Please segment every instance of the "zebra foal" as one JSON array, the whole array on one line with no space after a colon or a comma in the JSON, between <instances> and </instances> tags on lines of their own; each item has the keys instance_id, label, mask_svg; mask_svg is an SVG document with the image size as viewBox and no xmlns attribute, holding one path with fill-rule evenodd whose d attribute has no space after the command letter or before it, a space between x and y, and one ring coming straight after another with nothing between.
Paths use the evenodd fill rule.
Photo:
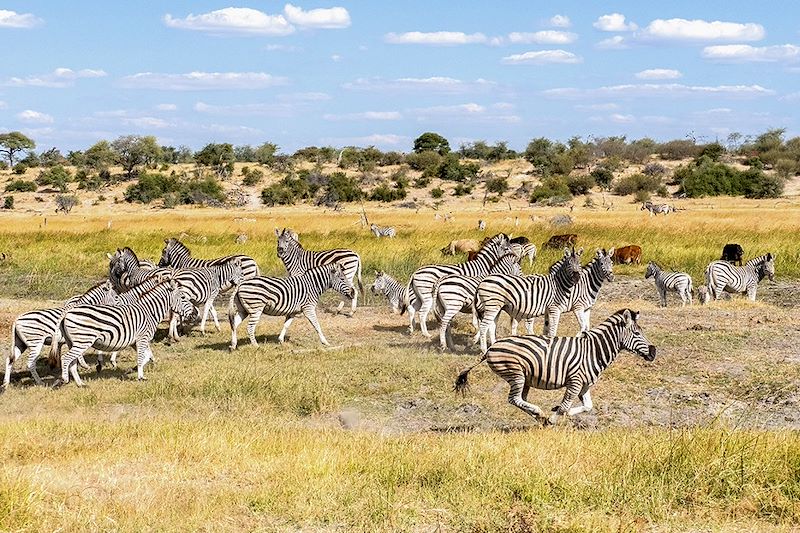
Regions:
<instances>
[{"instance_id":1,"label":"zebra foal","mask_svg":"<svg viewBox=\"0 0 800 533\"><path fill-rule=\"evenodd\" d=\"M371 292L375 295L383 295L388 301L394 313L402 315L406 310L405 298L406 286L402 284L389 275L382 271L375 271L375 280L370 287Z\"/></svg>"},{"instance_id":2,"label":"zebra foal","mask_svg":"<svg viewBox=\"0 0 800 533\"><path fill-rule=\"evenodd\" d=\"M378 238L384 237L393 238L396 236L396 231L394 227L382 227L377 225L373 223L370 227L371 232Z\"/></svg>"},{"instance_id":3,"label":"zebra foal","mask_svg":"<svg viewBox=\"0 0 800 533\"><path fill-rule=\"evenodd\" d=\"M661 307L667 307L667 294L669 291L678 293L682 301L682 306L686 306L687 300L690 305L692 304L692 293L693 289L691 276L683 272L665 272L657 263L650 261L646 270L645 279L653 278L660 297Z\"/></svg>"},{"instance_id":4,"label":"zebra foal","mask_svg":"<svg viewBox=\"0 0 800 533\"><path fill-rule=\"evenodd\" d=\"M623 309L613 314L601 324L578 337L513 336L502 339L493 344L479 362L460 373L455 382L454 391L465 393L468 388L468 373L485 360L493 372L505 380L510 386L508 402L546 424L555 424L562 415L571 416L592 410L593 406L590 391L602 372L612 363L622 349L628 350L650 362L656 358L656 349L646 338L637 322L639 313L628 309ZM530 387L543 390L566 389L562 402L554 408L551 416L546 418L541 408L527 400ZM583 404L578 407L571 407L576 398Z\"/></svg>"},{"instance_id":5,"label":"zebra foal","mask_svg":"<svg viewBox=\"0 0 800 533\"><path fill-rule=\"evenodd\" d=\"M717 300L723 298L723 293L745 293L750 300L755 301L758 283L765 277L774 282L775 272L775 254L767 253L767 254L754 258L746 262L744 266L740 267L735 266L725 261L715 261L709 264L705 271L705 281L712 299Z\"/></svg>"},{"instance_id":6,"label":"zebra foal","mask_svg":"<svg viewBox=\"0 0 800 533\"><path fill-rule=\"evenodd\" d=\"M252 345L257 346L255 331L262 314L287 317L277 341L282 344L288 329L295 317L302 313L309 321L317 333L322 344L329 345L318 322L316 310L321 295L328 289L333 289L348 298L353 298L355 290L342 265L338 263L317 266L298 276L286 278L266 277L258 277L242 282L231 297L228 309L228 317L232 333L230 348L231 352L237 348L237 329L244 319L248 318L247 333Z\"/></svg>"}]
</instances>

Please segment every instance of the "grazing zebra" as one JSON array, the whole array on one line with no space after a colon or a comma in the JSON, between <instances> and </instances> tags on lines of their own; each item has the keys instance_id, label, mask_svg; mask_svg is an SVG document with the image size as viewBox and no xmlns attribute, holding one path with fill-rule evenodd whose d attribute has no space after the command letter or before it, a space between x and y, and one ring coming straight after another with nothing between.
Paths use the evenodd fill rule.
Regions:
<instances>
[{"instance_id":1,"label":"grazing zebra","mask_svg":"<svg viewBox=\"0 0 800 533\"><path fill-rule=\"evenodd\" d=\"M770 281L774 281L775 271L775 254L768 253L747 261L743 267L734 266L726 261L712 261L705 270L705 280L712 298L718 300L723 297L723 292L736 293L746 293L750 300L755 301L758 284L764 277L768 277Z\"/></svg>"},{"instance_id":2,"label":"grazing zebra","mask_svg":"<svg viewBox=\"0 0 800 533\"><path fill-rule=\"evenodd\" d=\"M412 275L408 283L406 298L406 304L409 311L409 333L413 333L414 320L417 312L419 313L419 323L422 334L426 337L431 337L426 324L427 316L434 304L434 288L437 281L448 274L457 274L467 276L479 276L488 274L489 270L499 257L512 252L507 234L500 233L486 239L482 247L474 260L455 265L428 265L418 268ZM412 305L412 296L417 299Z\"/></svg>"},{"instance_id":3,"label":"grazing zebra","mask_svg":"<svg viewBox=\"0 0 800 533\"><path fill-rule=\"evenodd\" d=\"M5 375L2 390L9 386L11 375L11 370L14 363L26 349L30 349L27 362L27 367L35 383L41 385L42 381L36 369L36 363L45 344L52 341L53 333L66 310L80 304L113 304L117 301L109 280L96 285L81 295L70 298L63 307L30 311L17 317L11 327L11 349L5 360ZM85 362L81 361L82 366L86 367Z\"/></svg>"},{"instance_id":4,"label":"grazing zebra","mask_svg":"<svg viewBox=\"0 0 800 533\"><path fill-rule=\"evenodd\" d=\"M383 237L394 238L396 235L396 231L394 227L382 227L377 225L373 223L370 227L371 232L378 238Z\"/></svg>"},{"instance_id":5,"label":"grazing zebra","mask_svg":"<svg viewBox=\"0 0 800 533\"><path fill-rule=\"evenodd\" d=\"M662 214L666 215L671 212L675 212L675 208L667 204L654 204L648 201L643 203L640 210L648 210L651 216Z\"/></svg>"},{"instance_id":6,"label":"grazing zebra","mask_svg":"<svg viewBox=\"0 0 800 533\"><path fill-rule=\"evenodd\" d=\"M157 266L161 267L184 268L203 268L226 263L230 260L235 258L239 258L241 262L241 266L244 279L250 279L260 275L260 270L255 260L249 256L243 255L235 255L222 257L214 259L204 259L192 258L190 250L176 238L165 239L165 245L162 251L162 255Z\"/></svg>"},{"instance_id":7,"label":"grazing zebra","mask_svg":"<svg viewBox=\"0 0 800 533\"><path fill-rule=\"evenodd\" d=\"M499 340L485 353L479 362L459 374L454 389L463 393L468 389L468 373L485 360L493 372L505 380L510 386L508 402L546 424L554 424L565 414L570 416L591 411L593 407L590 391L603 371L611 364L622 349L628 350L650 362L656 358L656 348L649 343L637 322L639 312L623 309L613 314L602 323L578 337L514 336ZM531 387L546 390L566 388L562 402L554 408L550 419L546 418L541 408L526 400ZM576 398L583 404L578 407L571 407Z\"/></svg>"},{"instance_id":8,"label":"grazing zebra","mask_svg":"<svg viewBox=\"0 0 800 533\"><path fill-rule=\"evenodd\" d=\"M479 324L474 306L477 287L486 275L472 276L465 276L457 274L452 274L441 278L437 283L434 289L434 315L440 324L440 347L443 351L447 348L454 351L455 347L452 337L451 326L452 320L459 312L472 314L473 323L477 332ZM509 253L497 260L491 267L488 274L498 274L521 275L522 271L519 262L519 257L513 253Z\"/></svg>"},{"instance_id":9,"label":"grazing zebra","mask_svg":"<svg viewBox=\"0 0 800 533\"><path fill-rule=\"evenodd\" d=\"M659 293L661 306L666 308L667 304L667 291L676 292L680 297L682 301L682 308L687 302L692 305L692 280L689 274L682 272L665 272L657 263L650 261L646 270L645 279L653 277L657 289Z\"/></svg>"},{"instance_id":10,"label":"grazing zebra","mask_svg":"<svg viewBox=\"0 0 800 533\"><path fill-rule=\"evenodd\" d=\"M402 284L389 275L382 271L375 271L376 279L370 287L371 292L375 295L384 295L388 301L394 313L402 315L406 311L405 296L406 286Z\"/></svg>"},{"instance_id":11,"label":"grazing zebra","mask_svg":"<svg viewBox=\"0 0 800 533\"><path fill-rule=\"evenodd\" d=\"M333 289L348 298L354 298L355 289L342 264L333 263L315 267L300 275L287 278L265 277L257 277L240 284L232 296L228 308L228 317L232 332L230 350L235 350L237 346L237 328L245 318L248 318L247 333L252 345L257 346L255 331L262 313L272 316L286 316L278 341L282 344L288 329L295 317L302 313L309 321L319 335L320 342L324 345L329 345L317 320L316 309L321 296L327 289Z\"/></svg>"},{"instance_id":12,"label":"grazing zebra","mask_svg":"<svg viewBox=\"0 0 800 533\"><path fill-rule=\"evenodd\" d=\"M525 276L493 275L486 277L479 286L477 292L478 312L482 317L478 336L482 354L487 348L487 336L491 337L491 343L495 342L496 321L500 311L504 310L515 320L524 319L529 333L533 333L533 318L545 315L548 324L558 324L558 317L565 309L572 290L580 279L581 269L580 259L583 249L577 251L564 248L564 260L554 273L544 276L537 275Z\"/></svg>"},{"instance_id":13,"label":"grazing zebra","mask_svg":"<svg viewBox=\"0 0 800 533\"><path fill-rule=\"evenodd\" d=\"M521 260L526 257L528 258L529 266L532 265L537 255L537 248L534 244L529 242L524 244L516 243L511 242L511 246L512 252L519 257L520 261Z\"/></svg>"},{"instance_id":14,"label":"grazing zebra","mask_svg":"<svg viewBox=\"0 0 800 533\"><path fill-rule=\"evenodd\" d=\"M483 220L481 218L478 222L478 230L480 231L484 231L486 228L486 222Z\"/></svg>"},{"instance_id":15,"label":"grazing zebra","mask_svg":"<svg viewBox=\"0 0 800 533\"><path fill-rule=\"evenodd\" d=\"M74 361L90 347L100 350L115 352L135 344L137 352L137 371L139 380L144 380L143 367L152 356L150 345L159 323L171 312L177 314L182 318L195 320L197 316L197 310L186 298L177 283L165 280L143 295L137 303L124 306L102 305L79 305L67 310L54 332L52 350L58 350L57 340L63 339L68 347L68 352L61 357L61 377L53 386L59 386L68 383L70 373L78 386L84 386Z\"/></svg>"},{"instance_id":16,"label":"grazing zebra","mask_svg":"<svg viewBox=\"0 0 800 533\"><path fill-rule=\"evenodd\" d=\"M361 258L356 252L346 249L337 249L321 251L315 251L305 250L299 242L297 233L285 227L280 233L276 227L275 232L277 239L277 254L283 263L290 277L298 276L315 267L336 263L340 263L349 282L354 286L357 279L359 290L363 291L361 272ZM355 313L358 297L358 291L353 291L352 296L344 296L337 309L337 313L341 311L345 303L345 299L349 299L351 306L350 317Z\"/></svg>"},{"instance_id":17,"label":"grazing zebra","mask_svg":"<svg viewBox=\"0 0 800 533\"><path fill-rule=\"evenodd\" d=\"M590 329L590 318L591 310L595 303L602 285L606 281L613 282L614 278L613 269L613 256L616 249L612 248L608 250L597 250L594 258L582 268L579 280L570 293L565 303L563 312L573 311L580 327L578 335ZM551 323L546 315L543 333L548 336L556 336L558 323ZM549 273L554 274L558 269L560 262L564 261L563 257L549 268ZM512 326L512 335L516 334L516 328Z\"/></svg>"}]
</instances>

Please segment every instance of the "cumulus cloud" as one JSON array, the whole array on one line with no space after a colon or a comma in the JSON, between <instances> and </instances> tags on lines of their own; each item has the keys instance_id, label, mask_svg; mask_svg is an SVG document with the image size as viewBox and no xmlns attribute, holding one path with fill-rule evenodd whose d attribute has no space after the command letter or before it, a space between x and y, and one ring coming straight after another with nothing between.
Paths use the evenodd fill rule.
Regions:
<instances>
[{"instance_id":1,"label":"cumulus cloud","mask_svg":"<svg viewBox=\"0 0 800 533\"><path fill-rule=\"evenodd\" d=\"M30 13L18 13L14 11L0 9L0 27L26 29L38 26L44 23L43 20Z\"/></svg>"},{"instance_id":2,"label":"cumulus cloud","mask_svg":"<svg viewBox=\"0 0 800 533\"><path fill-rule=\"evenodd\" d=\"M261 72L193 72L181 74L170 74L145 72L123 77L120 84L127 88L183 91L202 90L229 90L233 89L252 90L287 84L288 79L280 77Z\"/></svg>"},{"instance_id":3,"label":"cumulus cloud","mask_svg":"<svg viewBox=\"0 0 800 533\"><path fill-rule=\"evenodd\" d=\"M514 32L509 34L508 38L511 43L538 44L569 44L573 42L578 38L577 34L569 32L550 30L540 31L527 33L521 32Z\"/></svg>"},{"instance_id":4,"label":"cumulus cloud","mask_svg":"<svg viewBox=\"0 0 800 533\"><path fill-rule=\"evenodd\" d=\"M432 32L423 32L414 31L403 33L389 33L384 36L385 42L392 44L408 44L441 45L450 46L454 45L475 44L480 44L487 43L488 39L484 34L480 33L467 34L463 32L444 31Z\"/></svg>"},{"instance_id":5,"label":"cumulus cloud","mask_svg":"<svg viewBox=\"0 0 800 533\"><path fill-rule=\"evenodd\" d=\"M593 89L563 88L556 88L542 91L542 95L553 98L585 98L589 97L606 98L635 97L684 97L688 96L751 97L773 95L774 91L758 85L729 85L707 86L692 86L681 84L673 83L671 84L629 84L601 87Z\"/></svg>"},{"instance_id":6,"label":"cumulus cloud","mask_svg":"<svg viewBox=\"0 0 800 533\"><path fill-rule=\"evenodd\" d=\"M629 47L627 39L622 36L618 35L600 41L595 45L597 49L616 50L626 49Z\"/></svg>"},{"instance_id":7,"label":"cumulus cloud","mask_svg":"<svg viewBox=\"0 0 800 533\"><path fill-rule=\"evenodd\" d=\"M343 88L351 90L380 91L396 91L400 92L419 91L435 92L449 94L487 91L497 87L497 83L483 79L478 79L473 81L456 79L448 77L435 76L427 78L399 78L395 79L371 78L359 78L352 82L343 84Z\"/></svg>"},{"instance_id":8,"label":"cumulus cloud","mask_svg":"<svg viewBox=\"0 0 800 533\"><path fill-rule=\"evenodd\" d=\"M301 93L279 94L276 99L287 102L311 102L326 101L332 99L329 94L322 92L299 92Z\"/></svg>"},{"instance_id":9,"label":"cumulus cloud","mask_svg":"<svg viewBox=\"0 0 800 533\"><path fill-rule=\"evenodd\" d=\"M580 110L603 111L608 111L615 110L619 109L619 105L614 103L602 103L600 104L579 104L574 106L575 109Z\"/></svg>"},{"instance_id":10,"label":"cumulus cloud","mask_svg":"<svg viewBox=\"0 0 800 533\"><path fill-rule=\"evenodd\" d=\"M160 111L176 111L178 108L176 104L172 104L166 103L164 104L159 104L155 106L156 109Z\"/></svg>"},{"instance_id":11,"label":"cumulus cloud","mask_svg":"<svg viewBox=\"0 0 800 533\"><path fill-rule=\"evenodd\" d=\"M614 114L609 115L608 119L612 122L620 124L629 124L634 122L637 120L633 115L627 114L612 113Z\"/></svg>"},{"instance_id":12,"label":"cumulus cloud","mask_svg":"<svg viewBox=\"0 0 800 533\"><path fill-rule=\"evenodd\" d=\"M122 120L123 124L143 130L156 129L163 129L169 127L170 123L162 119L154 117L144 116L145 117L126 118Z\"/></svg>"},{"instance_id":13,"label":"cumulus cloud","mask_svg":"<svg viewBox=\"0 0 800 533\"><path fill-rule=\"evenodd\" d=\"M550 19L549 22L551 26L556 27L566 28L571 26L571 22L569 17L564 15L557 14Z\"/></svg>"},{"instance_id":14,"label":"cumulus cloud","mask_svg":"<svg viewBox=\"0 0 800 533\"><path fill-rule=\"evenodd\" d=\"M635 77L639 79L651 80L674 79L682 78L682 74L680 71L672 69L663 69L657 68L655 69L646 69L635 74Z\"/></svg>"},{"instance_id":15,"label":"cumulus cloud","mask_svg":"<svg viewBox=\"0 0 800 533\"><path fill-rule=\"evenodd\" d=\"M494 123L513 123L520 122L521 118L512 114L502 112L513 109L513 105L505 102L500 102L487 106L471 102L470 103L449 105L432 106L410 110L410 114L415 115L419 121L424 121L435 117L440 120L444 117L448 117L448 119L464 119L470 121L474 121Z\"/></svg>"},{"instance_id":16,"label":"cumulus cloud","mask_svg":"<svg viewBox=\"0 0 800 533\"><path fill-rule=\"evenodd\" d=\"M287 3L284 8L284 13L289 22L296 25L304 28L337 29L349 27L351 23L349 12L345 8L340 7L313 9L306 11L299 7Z\"/></svg>"},{"instance_id":17,"label":"cumulus cloud","mask_svg":"<svg viewBox=\"0 0 800 533\"><path fill-rule=\"evenodd\" d=\"M327 114L323 115L323 120L334 121L363 120L376 120L380 121L399 120L403 118L401 113L397 111L368 111L364 112L343 114Z\"/></svg>"},{"instance_id":18,"label":"cumulus cloud","mask_svg":"<svg viewBox=\"0 0 800 533\"><path fill-rule=\"evenodd\" d=\"M635 31L638 27L635 23L626 21L625 15L618 13L614 13L601 16L593 23L593 27L601 31L613 32Z\"/></svg>"},{"instance_id":19,"label":"cumulus cloud","mask_svg":"<svg viewBox=\"0 0 800 533\"><path fill-rule=\"evenodd\" d=\"M105 71L97 69L84 69L76 71L68 68L58 67L51 73L26 77L14 77L7 79L3 84L7 86L20 87L28 86L33 87L62 88L73 86L76 80L83 78L98 78L108 76Z\"/></svg>"},{"instance_id":20,"label":"cumulus cloud","mask_svg":"<svg viewBox=\"0 0 800 533\"><path fill-rule=\"evenodd\" d=\"M293 115L294 108L291 104L285 103L260 103L219 105L209 104L202 102L196 102L192 109L198 112L208 114L230 116L259 116L288 117Z\"/></svg>"},{"instance_id":21,"label":"cumulus cloud","mask_svg":"<svg viewBox=\"0 0 800 533\"><path fill-rule=\"evenodd\" d=\"M541 51L532 51L519 54L515 54L502 58L502 62L506 64L535 64L558 63L563 63L572 64L581 62L582 58L570 52L562 50L543 50Z\"/></svg>"},{"instance_id":22,"label":"cumulus cloud","mask_svg":"<svg viewBox=\"0 0 800 533\"><path fill-rule=\"evenodd\" d=\"M707 21L700 19L690 20L679 18L659 19L654 20L638 34L638 38L648 40L697 42L710 41L756 41L762 39L766 33L762 25L754 23L741 23L717 21Z\"/></svg>"},{"instance_id":23,"label":"cumulus cloud","mask_svg":"<svg viewBox=\"0 0 800 533\"><path fill-rule=\"evenodd\" d=\"M790 44L758 47L754 47L750 45L738 44L733 44L729 45L718 45L705 47L702 52L702 57L713 60L735 62L770 62L793 61L800 59L800 46Z\"/></svg>"},{"instance_id":24,"label":"cumulus cloud","mask_svg":"<svg viewBox=\"0 0 800 533\"><path fill-rule=\"evenodd\" d=\"M45 113L40 112L32 110L24 110L16 115L17 119L21 122L32 124L51 124L55 121L52 116Z\"/></svg>"}]
</instances>

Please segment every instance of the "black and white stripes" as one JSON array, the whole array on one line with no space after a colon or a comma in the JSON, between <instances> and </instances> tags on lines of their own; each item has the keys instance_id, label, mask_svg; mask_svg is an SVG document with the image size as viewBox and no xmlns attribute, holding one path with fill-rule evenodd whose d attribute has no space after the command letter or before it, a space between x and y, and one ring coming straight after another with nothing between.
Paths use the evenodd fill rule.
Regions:
<instances>
[{"instance_id":1,"label":"black and white stripes","mask_svg":"<svg viewBox=\"0 0 800 533\"><path fill-rule=\"evenodd\" d=\"M249 256L243 255L238 255L226 256L214 259L204 259L192 258L190 250L176 238L165 239L165 245L162 251L162 256L157 266L161 267L184 268L201 268L214 266L226 263L233 259L237 258L240 260L242 272L244 279L250 279L256 276L260 275L260 270L255 260Z\"/></svg>"},{"instance_id":2,"label":"black and white stripes","mask_svg":"<svg viewBox=\"0 0 800 533\"><path fill-rule=\"evenodd\" d=\"M395 228L390 226L384 227L379 226L373 223L370 227L371 232L378 238L384 237L393 238L396 236L396 232Z\"/></svg>"},{"instance_id":3,"label":"black and white stripes","mask_svg":"<svg viewBox=\"0 0 800 533\"><path fill-rule=\"evenodd\" d=\"M775 254L768 253L747 261L743 267L735 266L725 261L715 261L709 264L705 271L705 278L711 298L715 300L721 299L723 292L738 293L745 293L751 301L755 301L758 283L765 277L774 282L775 270Z\"/></svg>"},{"instance_id":4,"label":"black and white stripes","mask_svg":"<svg viewBox=\"0 0 800 533\"><path fill-rule=\"evenodd\" d=\"M661 306L666 308L667 304L667 293L671 291L676 293L681 297L683 307L688 302L691 306L692 302L692 293L693 289L691 276L683 272L666 272L656 263L652 261L648 263L645 275L645 279L653 277L657 289L659 294Z\"/></svg>"}]
</instances>

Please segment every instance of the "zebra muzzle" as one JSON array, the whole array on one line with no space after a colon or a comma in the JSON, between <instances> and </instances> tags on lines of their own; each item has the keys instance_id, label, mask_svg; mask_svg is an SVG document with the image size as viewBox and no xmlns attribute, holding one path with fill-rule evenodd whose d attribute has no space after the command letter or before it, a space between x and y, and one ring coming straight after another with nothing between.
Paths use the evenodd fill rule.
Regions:
<instances>
[{"instance_id":1,"label":"zebra muzzle","mask_svg":"<svg viewBox=\"0 0 800 533\"><path fill-rule=\"evenodd\" d=\"M653 345L649 345L648 349L648 353L644 357L646 361L651 362L656 359L656 347Z\"/></svg>"}]
</instances>

